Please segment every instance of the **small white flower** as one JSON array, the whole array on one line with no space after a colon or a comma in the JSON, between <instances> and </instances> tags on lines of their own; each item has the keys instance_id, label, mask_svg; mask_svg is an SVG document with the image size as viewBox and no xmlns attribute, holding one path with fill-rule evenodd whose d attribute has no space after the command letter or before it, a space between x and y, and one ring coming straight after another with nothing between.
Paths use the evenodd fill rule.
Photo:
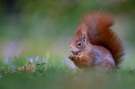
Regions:
<instances>
[{"instance_id":1,"label":"small white flower","mask_svg":"<svg viewBox=\"0 0 135 89\"><path fill-rule=\"evenodd\" d=\"M36 56L36 62L39 62L40 59L39 56Z\"/></svg>"},{"instance_id":2,"label":"small white flower","mask_svg":"<svg viewBox=\"0 0 135 89\"><path fill-rule=\"evenodd\" d=\"M11 68L12 70L16 70L16 66L14 65L12 65Z\"/></svg>"},{"instance_id":3,"label":"small white flower","mask_svg":"<svg viewBox=\"0 0 135 89\"><path fill-rule=\"evenodd\" d=\"M33 63L34 62L33 58L30 58L28 59L30 63Z\"/></svg>"}]
</instances>

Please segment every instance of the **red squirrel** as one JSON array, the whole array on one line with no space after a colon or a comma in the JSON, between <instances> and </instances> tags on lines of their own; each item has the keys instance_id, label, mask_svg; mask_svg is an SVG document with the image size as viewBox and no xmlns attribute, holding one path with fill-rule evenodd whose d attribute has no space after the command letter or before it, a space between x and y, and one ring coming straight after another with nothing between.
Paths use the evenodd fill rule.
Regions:
<instances>
[{"instance_id":1,"label":"red squirrel","mask_svg":"<svg viewBox=\"0 0 135 89\"><path fill-rule=\"evenodd\" d=\"M123 52L123 48L121 43L117 36L112 32L110 27L113 25L114 21L111 15L108 14L104 12L94 12L92 13L88 13L85 15L83 17L79 26L76 31L75 37L72 40L70 44L70 50L73 54L68 57L74 62L74 63L77 67L82 68L92 68L98 66L98 65L103 67L106 71L107 70L115 68L119 68L118 67L122 60Z\"/></svg>"}]
</instances>

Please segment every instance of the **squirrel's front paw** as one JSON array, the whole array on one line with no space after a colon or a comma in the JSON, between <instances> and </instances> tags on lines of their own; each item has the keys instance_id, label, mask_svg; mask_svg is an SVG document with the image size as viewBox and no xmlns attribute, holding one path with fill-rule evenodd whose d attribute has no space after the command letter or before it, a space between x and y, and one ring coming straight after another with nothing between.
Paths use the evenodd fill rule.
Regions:
<instances>
[{"instance_id":1,"label":"squirrel's front paw","mask_svg":"<svg viewBox=\"0 0 135 89\"><path fill-rule=\"evenodd\" d=\"M69 59L73 60L77 60L78 58L78 56L76 55L71 55L70 54Z\"/></svg>"}]
</instances>

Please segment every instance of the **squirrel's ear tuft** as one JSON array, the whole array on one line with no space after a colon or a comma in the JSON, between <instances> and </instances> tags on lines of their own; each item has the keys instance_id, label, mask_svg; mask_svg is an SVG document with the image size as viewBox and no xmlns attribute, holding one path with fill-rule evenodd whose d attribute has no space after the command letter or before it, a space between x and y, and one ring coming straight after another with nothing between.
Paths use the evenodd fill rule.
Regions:
<instances>
[{"instance_id":1,"label":"squirrel's ear tuft","mask_svg":"<svg viewBox=\"0 0 135 89\"><path fill-rule=\"evenodd\" d=\"M86 34L85 31L82 35L82 39L83 39L85 43L86 41Z\"/></svg>"}]
</instances>

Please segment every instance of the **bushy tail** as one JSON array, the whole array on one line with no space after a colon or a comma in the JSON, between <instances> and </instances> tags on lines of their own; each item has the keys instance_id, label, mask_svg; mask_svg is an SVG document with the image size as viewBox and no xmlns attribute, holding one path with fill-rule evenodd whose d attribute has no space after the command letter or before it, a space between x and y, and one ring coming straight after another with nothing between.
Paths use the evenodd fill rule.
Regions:
<instances>
[{"instance_id":1,"label":"bushy tail","mask_svg":"<svg viewBox=\"0 0 135 89\"><path fill-rule=\"evenodd\" d=\"M117 36L114 34L115 33L111 31L110 28L113 24L114 23L113 18L109 14L101 12L98 12L94 13L89 13L85 15L81 22L81 23L85 24L88 28L88 35L90 42L91 43L95 45L99 45L103 46L110 51L114 59L116 66L118 66L118 65L122 60L123 52L123 48L121 43Z\"/></svg>"}]
</instances>

